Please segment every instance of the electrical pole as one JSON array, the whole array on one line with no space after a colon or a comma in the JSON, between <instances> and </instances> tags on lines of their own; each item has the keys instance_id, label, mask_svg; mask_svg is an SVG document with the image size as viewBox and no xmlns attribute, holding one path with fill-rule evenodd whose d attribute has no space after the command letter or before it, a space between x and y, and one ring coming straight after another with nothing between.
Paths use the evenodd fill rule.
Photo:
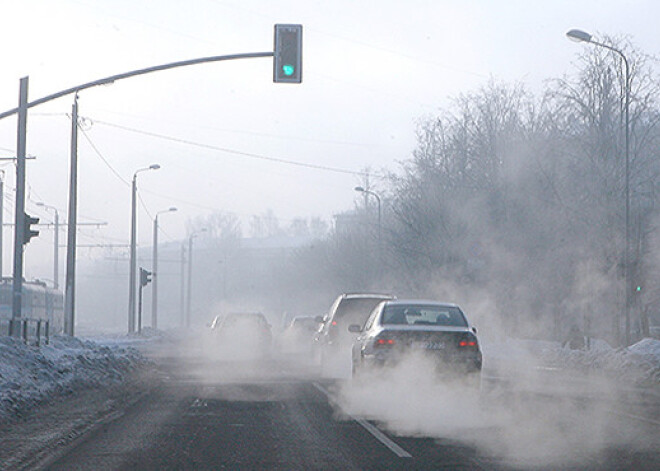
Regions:
<instances>
[{"instance_id":1,"label":"electrical pole","mask_svg":"<svg viewBox=\"0 0 660 471\"><path fill-rule=\"evenodd\" d=\"M158 213L156 213L153 226L153 234L152 277L152 306L151 327L156 330L157 326L157 307L158 299L157 295L158 275L158 253L157 249L158 245Z\"/></svg>"},{"instance_id":2,"label":"electrical pole","mask_svg":"<svg viewBox=\"0 0 660 471\"><path fill-rule=\"evenodd\" d=\"M191 309L192 287L192 257L193 243L194 233L189 238L188 263L188 277L187 282L188 288L187 290L188 294L187 298L186 315L186 322L185 326L189 329L191 322Z\"/></svg>"},{"instance_id":3,"label":"electrical pole","mask_svg":"<svg viewBox=\"0 0 660 471\"><path fill-rule=\"evenodd\" d=\"M133 176L131 190L131 226L130 241L129 294L128 325L128 334L135 332L135 304L136 272L136 187L137 171Z\"/></svg>"},{"instance_id":4,"label":"electrical pole","mask_svg":"<svg viewBox=\"0 0 660 471\"><path fill-rule=\"evenodd\" d=\"M18 115L17 150L16 173L15 227L14 236L14 259L12 293L12 319L10 335L17 335L19 331L19 322L22 316L23 257L23 251L25 239L25 203L26 155L27 122L28 102L28 89L29 77L22 77L20 81Z\"/></svg>"},{"instance_id":5,"label":"electrical pole","mask_svg":"<svg viewBox=\"0 0 660 471\"><path fill-rule=\"evenodd\" d=\"M186 311L186 327L190 327L191 323L191 312L192 290L192 272L193 250L193 239L201 232L206 232L206 227L196 232L193 232L189 237L188 272L188 291Z\"/></svg>"},{"instance_id":6,"label":"electrical pole","mask_svg":"<svg viewBox=\"0 0 660 471\"><path fill-rule=\"evenodd\" d=\"M59 278L58 274L59 270L59 256L58 258L59 250L59 213L56 207L48 205L43 202L37 202L36 205L44 208L47 210L54 210L54 249L53 262L54 266L53 271L53 281L54 289L58 290L59 286Z\"/></svg>"},{"instance_id":7,"label":"electrical pole","mask_svg":"<svg viewBox=\"0 0 660 471\"><path fill-rule=\"evenodd\" d=\"M158 289L157 291L158 282L158 215L164 213L177 211L177 207L170 207L169 209L157 212L154 217L153 234L153 245L152 249L153 251L152 258L153 256L152 267L152 310L151 327L155 329L157 328L158 307L157 309L158 301Z\"/></svg>"},{"instance_id":8,"label":"electrical pole","mask_svg":"<svg viewBox=\"0 0 660 471\"><path fill-rule=\"evenodd\" d=\"M181 243L181 251L180 274L180 309L181 323L181 327L185 327L185 289L184 291L185 283L185 245Z\"/></svg>"},{"instance_id":9,"label":"electrical pole","mask_svg":"<svg viewBox=\"0 0 660 471\"><path fill-rule=\"evenodd\" d=\"M65 285L64 334L74 336L75 314L75 267L76 245L77 215L77 137L78 115L78 96L76 92L74 96L74 102L72 106L72 115L70 169L69 197L67 243L67 255L65 281Z\"/></svg>"}]
</instances>

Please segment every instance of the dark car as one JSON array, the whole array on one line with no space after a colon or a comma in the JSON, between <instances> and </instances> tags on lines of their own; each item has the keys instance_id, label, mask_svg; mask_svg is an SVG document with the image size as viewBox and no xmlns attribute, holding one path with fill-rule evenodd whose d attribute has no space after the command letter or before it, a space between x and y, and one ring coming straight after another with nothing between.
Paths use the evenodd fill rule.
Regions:
<instances>
[{"instance_id":1,"label":"dark car","mask_svg":"<svg viewBox=\"0 0 660 471\"><path fill-rule=\"evenodd\" d=\"M419 300L405 301L384 301L373 311L364 325L354 324L349 327L350 332L359 333L352 350L353 372L354 376L366 370L394 366L409 354L420 355L432 359L438 376L454 376L465 377L478 385L482 366L482 356L475 328L471 327L461 309L455 304Z\"/></svg>"},{"instance_id":2,"label":"dark car","mask_svg":"<svg viewBox=\"0 0 660 471\"><path fill-rule=\"evenodd\" d=\"M348 326L354 324L362 326L365 322L374 308L383 301L396 299L393 295L387 294L363 293L346 293L338 296L331 306L328 314L324 317L322 326L315 337L315 345L317 353L320 357L321 366L324 369L341 355L345 349L350 357L350 348L356 336L348 331Z\"/></svg>"},{"instance_id":3,"label":"dark car","mask_svg":"<svg viewBox=\"0 0 660 471\"><path fill-rule=\"evenodd\" d=\"M320 317L303 316L299 317L295 317L284 330L280 337L280 348L283 353L299 353L309 355L312 351L314 338L322 322Z\"/></svg>"},{"instance_id":4,"label":"dark car","mask_svg":"<svg viewBox=\"0 0 660 471\"><path fill-rule=\"evenodd\" d=\"M270 325L262 313L245 312L247 313L231 313L224 316L218 316L211 325L212 333L216 348L226 357L235 359L260 357L270 353L272 344L272 334Z\"/></svg>"}]
</instances>

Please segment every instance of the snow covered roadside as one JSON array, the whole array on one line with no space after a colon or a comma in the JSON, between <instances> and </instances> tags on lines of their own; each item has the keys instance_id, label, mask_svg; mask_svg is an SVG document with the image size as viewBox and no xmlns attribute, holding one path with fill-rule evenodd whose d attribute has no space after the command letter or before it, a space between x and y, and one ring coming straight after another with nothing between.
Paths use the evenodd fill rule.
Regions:
<instances>
[{"instance_id":1,"label":"snow covered roadside","mask_svg":"<svg viewBox=\"0 0 660 471\"><path fill-rule=\"evenodd\" d=\"M512 365L521 363L530 368L547 367L584 372L600 372L617 379L623 383L640 387L660 388L660 339L646 338L627 348L612 348L606 342L591 339L591 349L573 350L563 346L558 342L510 339L505 342L483 346L485 365L489 360L494 363Z\"/></svg>"},{"instance_id":2,"label":"snow covered roadside","mask_svg":"<svg viewBox=\"0 0 660 471\"><path fill-rule=\"evenodd\" d=\"M86 389L121 383L130 373L149 363L135 348L117 343L102 343L61 336L52 336L50 345L38 347L26 345L19 339L2 336L0 340L0 420L12 417L52 398L64 396Z\"/></svg>"}]
</instances>

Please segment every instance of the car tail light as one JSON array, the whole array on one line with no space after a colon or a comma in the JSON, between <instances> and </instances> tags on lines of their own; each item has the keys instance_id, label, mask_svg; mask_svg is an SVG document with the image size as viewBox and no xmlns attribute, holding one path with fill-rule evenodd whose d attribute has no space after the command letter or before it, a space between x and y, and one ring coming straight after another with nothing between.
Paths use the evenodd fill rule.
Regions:
<instances>
[{"instance_id":1,"label":"car tail light","mask_svg":"<svg viewBox=\"0 0 660 471\"><path fill-rule=\"evenodd\" d=\"M336 321L332 321L331 324L332 326L336 326L337 324L337 322Z\"/></svg>"},{"instance_id":2,"label":"car tail light","mask_svg":"<svg viewBox=\"0 0 660 471\"><path fill-rule=\"evenodd\" d=\"M391 338L379 338L375 340L375 346L391 346L395 344L395 340Z\"/></svg>"},{"instance_id":3,"label":"car tail light","mask_svg":"<svg viewBox=\"0 0 660 471\"><path fill-rule=\"evenodd\" d=\"M477 339L474 335L468 334L460 339L458 343L459 348L478 348L478 343Z\"/></svg>"}]
</instances>

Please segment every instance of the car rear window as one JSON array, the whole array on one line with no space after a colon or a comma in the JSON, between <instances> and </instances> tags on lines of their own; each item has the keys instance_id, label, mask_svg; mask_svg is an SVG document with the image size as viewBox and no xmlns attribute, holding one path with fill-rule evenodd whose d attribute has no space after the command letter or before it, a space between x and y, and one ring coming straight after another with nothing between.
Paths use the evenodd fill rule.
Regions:
<instances>
[{"instance_id":1,"label":"car rear window","mask_svg":"<svg viewBox=\"0 0 660 471\"><path fill-rule=\"evenodd\" d=\"M467 327L467 322L459 308L450 306L420 305L398 305L394 306L387 306L383 311L381 319L381 324L394 325L419 325Z\"/></svg>"},{"instance_id":2,"label":"car rear window","mask_svg":"<svg viewBox=\"0 0 660 471\"><path fill-rule=\"evenodd\" d=\"M335 321L339 321L344 324L356 324L363 325L375 307L386 299L380 298L347 298L342 301L338 307L332 320Z\"/></svg>"}]
</instances>

